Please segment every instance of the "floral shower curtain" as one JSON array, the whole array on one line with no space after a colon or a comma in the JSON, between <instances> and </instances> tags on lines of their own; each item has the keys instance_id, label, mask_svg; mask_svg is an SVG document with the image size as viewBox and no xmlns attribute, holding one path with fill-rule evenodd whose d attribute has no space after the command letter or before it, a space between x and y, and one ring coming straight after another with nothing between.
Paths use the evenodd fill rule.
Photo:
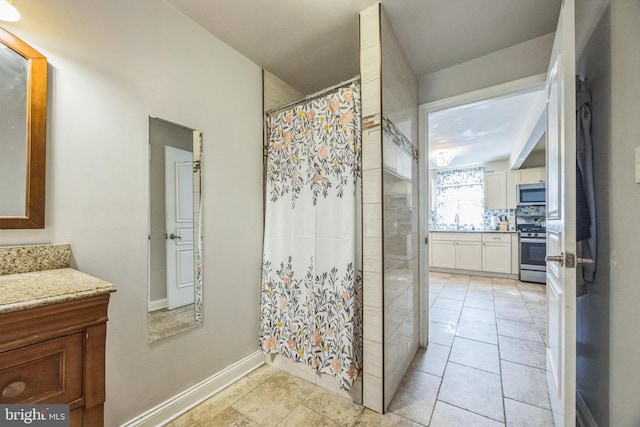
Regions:
<instances>
[{"instance_id":1,"label":"floral shower curtain","mask_svg":"<svg viewBox=\"0 0 640 427\"><path fill-rule=\"evenodd\" d=\"M361 201L361 127L359 83L354 84L267 118L268 142L267 152L265 237L262 274L260 344L264 353L278 353L295 361L306 363L319 372L335 376L342 389L349 389L358 375L362 358Z\"/></svg>"}]
</instances>

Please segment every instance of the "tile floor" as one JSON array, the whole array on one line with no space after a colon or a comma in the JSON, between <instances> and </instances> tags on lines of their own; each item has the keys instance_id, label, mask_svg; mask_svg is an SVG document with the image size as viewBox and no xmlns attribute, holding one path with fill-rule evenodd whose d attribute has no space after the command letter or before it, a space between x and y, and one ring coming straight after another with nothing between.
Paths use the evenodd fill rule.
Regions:
<instances>
[{"instance_id":1,"label":"tile floor","mask_svg":"<svg viewBox=\"0 0 640 427\"><path fill-rule=\"evenodd\" d=\"M148 341L153 342L176 334L194 326L195 324L194 303L189 305L171 310L162 309L148 313Z\"/></svg>"},{"instance_id":2,"label":"tile floor","mask_svg":"<svg viewBox=\"0 0 640 427\"><path fill-rule=\"evenodd\" d=\"M217 426L409 426L454 427L533 426L538 427L553 426L544 370L545 304L545 286L510 280L430 273L430 343L427 349L419 351L399 388L387 414L380 415L303 380L266 365L256 370L171 423L170 427Z\"/></svg>"}]
</instances>

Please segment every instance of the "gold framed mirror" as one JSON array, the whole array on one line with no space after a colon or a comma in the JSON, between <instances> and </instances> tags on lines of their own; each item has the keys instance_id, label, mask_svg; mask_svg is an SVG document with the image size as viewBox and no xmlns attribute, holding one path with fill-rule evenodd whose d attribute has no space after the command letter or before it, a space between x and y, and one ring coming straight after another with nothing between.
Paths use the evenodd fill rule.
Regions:
<instances>
[{"instance_id":1,"label":"gold framed mirror","mask_svg":"<svg viewBox=\"0 0 640 427\"><path fill-rule=\"evenodd\" d=\"M45 222L46 122L47 108L47 61L45 57L22 40L0 27L0 229L29 229L44 228Z\"/></svg>"}]
</instances>

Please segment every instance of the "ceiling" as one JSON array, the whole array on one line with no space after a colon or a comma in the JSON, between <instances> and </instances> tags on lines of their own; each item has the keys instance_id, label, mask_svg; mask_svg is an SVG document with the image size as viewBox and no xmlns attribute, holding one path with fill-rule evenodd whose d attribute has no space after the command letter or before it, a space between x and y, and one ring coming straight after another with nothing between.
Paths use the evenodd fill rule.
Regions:
<instances>
[{"instance_id":1,"label":"ceiling","mask_svg":"<svg viewBox=\"0 0 640 427\"><path fill-rule=\"evenodd\" d=\"M309 94L348 79L359 74L359 12L374 4L378 0L239 0L166 0L173 6L214 35L260 66L274 74L304 94ZM380 0L418 77L456 65L552 32L555 28L562 0ZM451 167L507 159L527 117L533 94L525 94L493 101L487 101L436 113L430 119L437 127L430 129L430 136L439 142L430 152L450 151L455 155Z\"/></svg>"},{"instance_id":2,"label":"ceiling","mask_svg":"<svg viewBox=\"0 0 640 427\"><path fill-rule=\"evenodd\" d=\"M429 151L431 160L430 167L437 168L433 161L441 152L453 155L451 162L447 167L462 167L507 160L513 151L529 138L531 129L531 117L538 118L540 110L540 105L544 104L544 89L523 94L473 103L429 114ZM544 149L544 144L538 144L534 150Z\"/></svg>"},{"instance_id":3,"label":"ceiling","mask_svg":"<svg viewBox=\"0 0 640 427\"><path fill-rule=\"evenodd\" d=\"M238 0L167 0L175 7L198 24L257 64L271 72L303 93L308 94L350 78L359 73L359 53L358 14L378 0ZM562 0L382 0L383 7L418 76L434 72L549 33L554 31Z\"/></svg>"}]
</instances>

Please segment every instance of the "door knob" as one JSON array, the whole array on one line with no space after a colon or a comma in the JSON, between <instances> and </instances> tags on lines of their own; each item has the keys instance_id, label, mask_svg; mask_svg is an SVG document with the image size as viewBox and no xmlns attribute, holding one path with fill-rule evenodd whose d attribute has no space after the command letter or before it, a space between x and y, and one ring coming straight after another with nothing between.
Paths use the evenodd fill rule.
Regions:
<instances>
[{"instance_id":1,"label":"door knob","mask_svg":"<svg viewBox=\"0 0 640 427\"><path fill-rule=\"evenodd\" d=\"M563 252L561 252L560 255L550 255L545 257L545 261L550 262L556 262L560 263L561 266L564 266L565 258L565 256Z\"/></svg>"},{"instance_id":2,"label":"door knob","mask_svg":"<svg viewBox=\"0 0 640 427\"><path fill-rule=\"evenodd\" d=\"M178 236L172 233L169 236L169 238L173 240L174 239L181 239L181 236Z\"/></svg>"}]
</instances>

